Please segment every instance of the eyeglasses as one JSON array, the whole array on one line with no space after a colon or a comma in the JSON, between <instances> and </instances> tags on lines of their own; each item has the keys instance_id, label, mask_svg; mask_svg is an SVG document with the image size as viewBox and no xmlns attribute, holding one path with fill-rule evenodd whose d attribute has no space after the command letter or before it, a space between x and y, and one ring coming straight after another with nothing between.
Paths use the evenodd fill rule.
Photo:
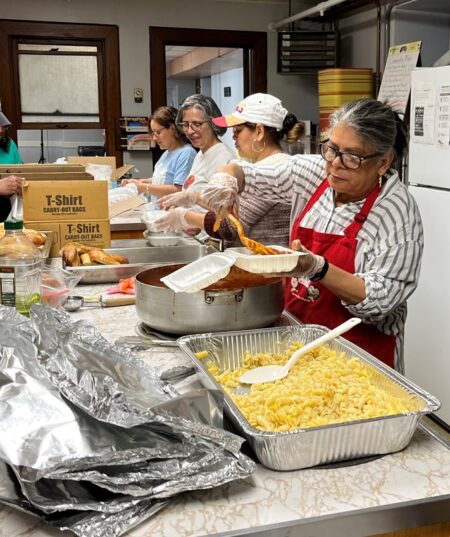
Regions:
<instances>
[{"instance_id":1,"label":"eyeglasses","mask_svg":"<svg viewBox=\"0 0 450 537\"><path fill-rule=\"evenodd\" d=\"M188 131L190 129L195 132L198 132L204 124L209 122L206 119L205 121L201 121L183 122L177 123L178 127L184 131Z\"/></svg>"},{"instance_id":2,"label":"eyeglasses","mask_svg":"<svg viewBox=\"0 0 450 537\"><path fill-rule=\"evenodd\" d=\"M328 162L333 162L337 156L339 157L342 163L345 168L354 170L358 169L365 160L371 159L381 155L379 152L364 156L360 156L352 154L353 153L343 152L331 146L325 142L320 144L320 150L322 158Z\"/></svg>"},{"instance_id":3,"label":"eyeglasses","mask_svg":"<svg viewBox=\"0 0 450 537\"><path fill-rule=\"evenodd\" d=\"M159 137L162 131L168 128L166 127L160 127L162 128L158 129L151 130L151 134Z\"/></svg>"}]
</instances>

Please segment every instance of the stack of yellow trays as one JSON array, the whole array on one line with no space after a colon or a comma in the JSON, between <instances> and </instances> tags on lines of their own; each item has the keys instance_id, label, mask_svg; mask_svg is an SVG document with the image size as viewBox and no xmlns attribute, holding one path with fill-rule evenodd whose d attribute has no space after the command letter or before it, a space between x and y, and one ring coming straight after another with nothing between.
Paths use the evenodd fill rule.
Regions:
<instances>
[{"instance_id":1,"label":"stack of yellow trays","mask_svg":"<svg viewBox=\"0 0 450 537\"><path fill-rule=\"evenodd\" d=\"M329 118L330 114L343 105L348 102L365 97L373 97L373 75L371 69L361 68L335 68L318 71L319 100L320 120L320 135L321 139L326 139L329 126Z\"/></svg>"}]
</instances>

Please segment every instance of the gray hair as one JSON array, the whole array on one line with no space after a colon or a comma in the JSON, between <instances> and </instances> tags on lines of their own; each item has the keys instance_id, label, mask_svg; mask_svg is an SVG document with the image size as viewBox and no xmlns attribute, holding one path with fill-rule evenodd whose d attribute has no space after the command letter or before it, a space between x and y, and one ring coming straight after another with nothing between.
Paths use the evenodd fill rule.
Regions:
<instances>
[{"instance_id":1,"label":"gray hair","mask_svg":"<svg viewBox=\"0 0 450 537\"><path fill-rule=\"evenodd\" d=\"M192 108L196 108L202 112L216 136L222 136L227 132L226 128L218 126L212 123L212 119L218 117L223 116L217 104L211 97L200 94L195 94L186 98L178 110L177 123L183 123L184 111Z\"/></svg>"},{"instance_id":2,"label":"gray hair","mask_svg":"<svg viewBox=\"0 0 450 537\"><path fill-rule=\"evenodd\" d=\"M395 153L395 159L402 157L407 146L407 139L406 128L398 113L394 111L390 105L373 99L361 99L346 104L336 111L330 117L330 125L332 130L341 123L354 129L359 136L367 142L374 151L383 154L393 150Z\"/></svg>"}]
</instances>

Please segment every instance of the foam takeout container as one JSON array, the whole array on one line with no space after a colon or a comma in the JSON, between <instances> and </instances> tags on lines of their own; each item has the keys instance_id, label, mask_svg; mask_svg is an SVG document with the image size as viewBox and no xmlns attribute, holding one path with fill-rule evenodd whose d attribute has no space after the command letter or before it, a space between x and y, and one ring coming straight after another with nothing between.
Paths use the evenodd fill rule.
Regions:
<instances>
[{"instance_id":1,"label":"foam takeout container","mask_svg":"<svg viewBox=\"0 0 450 537\"><path fill-rule=\"evenodd\" d=\"M299 257L308 253L296 251L285 247L275 245L269 247L286 253L267 255L254 254L252 251L245 247L227 248L226 253L235 256L235 266L252 273L267 273L265 274L290 272L296 267Z\"/></svg>"},{"instance_id":2,"label":"foam takeout container","mask_svg":"<svg viewBox=\"0 0 450 537\"><path fill-rule=\"evenodd\" d=\"M294 269L301 255L307 255L306 253L294 251L277 245L275 248L287 252L282 254L266 255L251 254L247 248L230 248L223 252L213 254L195 261L160 280L175 292L194 293L209 286L226 277L233 265L248 272L259 274L274 274L287 273Z\"/></svg>"},{"instance_id":3,"label":"foam takeout container","mask_svg":"<svg viewBox=\"0 0 450 537\"><path fill-rule=\"evenodd\" d=\"M230 271L235 262L235 257L224 253L214 253L195 261L162 278L161 281L168 287L175 292L179 292L194 293L209 286L226 277Z\"/></svg>"},{"instance_id":4,"label":"foam takeout container","mask_svg":"<svg viewBox=\"0 0 450 537\"><path fill-rule=\"evenodd\" d=\"M141 216L141 221L146 225L149 232L158 232L154 225L156 221L167 215L167 211L161 210L154 209L150 210L144 210Z\"/></svg>"}]
</instances>

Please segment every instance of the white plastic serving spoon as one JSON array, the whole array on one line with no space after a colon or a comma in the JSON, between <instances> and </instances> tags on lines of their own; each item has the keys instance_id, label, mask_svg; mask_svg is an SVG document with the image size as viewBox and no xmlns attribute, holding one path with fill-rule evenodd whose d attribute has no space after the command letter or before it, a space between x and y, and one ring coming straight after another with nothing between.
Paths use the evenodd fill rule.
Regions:
<instances>
[{"instance_id":1,"label":"white plastic serving spoon","mask_svg":"<svg viewBox=\"0 0 450 537\"><path fill-rule=\"evenodd\" d=\"M240 383L251 384L263 383L275 381L286 377L299 358L313 349L331 340L348 331L361 322L361 318L351 318L322 336L312 341L296 351L292 355L284 366L272 365L258 367L244 373L239 379Z\"/></svg>"}]
</instances>

